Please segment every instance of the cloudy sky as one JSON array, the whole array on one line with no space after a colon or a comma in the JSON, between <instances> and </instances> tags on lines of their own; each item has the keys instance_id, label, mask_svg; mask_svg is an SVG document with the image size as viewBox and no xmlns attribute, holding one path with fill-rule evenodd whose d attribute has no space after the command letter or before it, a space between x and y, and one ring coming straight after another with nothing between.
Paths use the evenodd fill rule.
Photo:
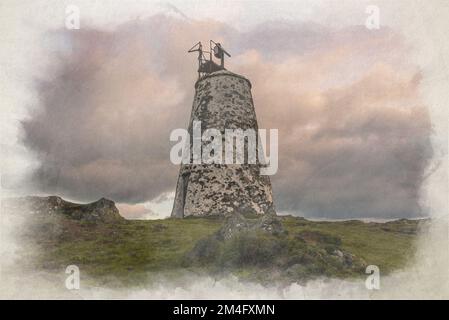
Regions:
<instances>
[{"instance_id":1,"label":"cloudy sky","mask_svg":"<svg viewBox=\"0 0 449 320\"><path fill-rule=\"evenodd\" d=\"M113 1L94 6L76 0L81 12L81 30L67 30L64 26L64 4L50 10L38 1L35 9L42 10L37 19L19 19L23 30L18 41L12 33L4 37L17 47L28 48L8 65L12 103L21 106L8 115L4 130L12 143L2 140L2 151L7 155L2 161L2 187L39 194L57 194L72 200L85 202L107 197L117 202L127 217L161 217L169 214L179 167L171 164L169 134L173 129L186 127L189 118L196 77L196 59L185 51L199 40L206 42L210 39L222 42L233 57L227 61L227 69L250 78L259 127L279 129L279 171L272 179L275 204L279 212L316 217L339 218L384 217L412 217L427 214L420 200L422 183L432 166L430 159L438 152L431 144L433 126L428 101L422 93L428 82L428 73L414 58L418 49L411 35L393 23L387 24L398 8L380 6L381 24L380 30L368 30L365 26L366 2L346 2L339 7L337 1L263 3L243 2L228 5L215 2L159 3L138 0L127 7ZM19 17L26 17L19 8L8 9ZM51 13L50 23L44 23L44 12Z\"/></svg>"}]
</instances>

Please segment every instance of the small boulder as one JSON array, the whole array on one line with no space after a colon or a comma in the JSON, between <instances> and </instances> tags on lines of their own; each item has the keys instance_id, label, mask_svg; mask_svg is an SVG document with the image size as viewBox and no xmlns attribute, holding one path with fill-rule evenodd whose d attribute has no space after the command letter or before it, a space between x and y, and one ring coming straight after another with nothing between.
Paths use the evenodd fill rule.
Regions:
<instances>
[{"instance_id":1,"label":"small boulder","mask_svg":"<svg viewBox=\"0 0 449 320\"><path fill-rule=\"evenodd\" d=\"M219 230L217 234L218 239L224 240L228 240L232 238L237 234L242 232L257 231L261 231L266 232L273 235L278 235L282 234L286 232L280 220L274 215L264 215L260 217L254 218L246 218L240 214L234 214L226 219L223 225Z\"/></svg>"}]
</instances>

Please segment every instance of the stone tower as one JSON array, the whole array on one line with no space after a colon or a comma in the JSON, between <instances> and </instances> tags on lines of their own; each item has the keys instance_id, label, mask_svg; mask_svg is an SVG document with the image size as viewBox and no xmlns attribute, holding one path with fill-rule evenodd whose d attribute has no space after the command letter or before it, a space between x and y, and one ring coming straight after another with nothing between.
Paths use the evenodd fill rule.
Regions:
<instances>
[{"instance_id":1,"label":"stone tower","mask_svg":"<svg viewBox=\"0 0 449 320\"><path fill-rule=\"evenodd\" d=\"M275 214L271 185L269 176L259 174L261 166L258 160L255 164L203 164L182 164L178 179L174 204L171 216L180 218L188 216L229 215L238 213L269 214ZM225 129L254 129L256 133L258 128L256 116L251 93L251 82L244 77L225 70L220 70L201 77L195 84L195 93L188 130L192 138L192 128L194 121L201 121L201 132L207 129L218 129L223 136L223 150L224 146ZM203 147L205 142L201 142Z\"/></svg>"}]
</instances>

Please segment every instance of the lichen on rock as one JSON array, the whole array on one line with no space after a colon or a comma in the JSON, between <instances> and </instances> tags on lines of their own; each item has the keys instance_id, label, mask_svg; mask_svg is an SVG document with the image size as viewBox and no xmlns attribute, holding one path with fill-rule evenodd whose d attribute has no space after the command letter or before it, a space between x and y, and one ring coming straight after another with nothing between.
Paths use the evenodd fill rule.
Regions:
<instances>
[{"instance_id":1,"label":"lichen on rock","mask_svg":"<svg viewBox=\"0 0 449 320\"><path fill-rule=\"evenodd\" d=\"M80 204L67 201L58 196L39 197L37 196L27 196L29 197L18 198L14 198L3 201L2 204L7 209L19 209L30 214L39 215L39 214L48 215L61 215L72 219L91 222L112 222L123 221L124 219L120 214L114 202L105 198L102 198L94 202L84 204Z\"/></svg>"}]
</instances>

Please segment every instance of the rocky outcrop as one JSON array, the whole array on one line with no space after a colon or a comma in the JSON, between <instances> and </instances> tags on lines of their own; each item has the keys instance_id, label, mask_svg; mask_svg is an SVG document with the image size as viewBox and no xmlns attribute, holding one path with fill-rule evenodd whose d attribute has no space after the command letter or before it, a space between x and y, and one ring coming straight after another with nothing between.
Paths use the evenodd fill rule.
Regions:
<instances>
[{"instance_id":1,"label":"rocky outcrop","mask_svg":"<svg viewBox=\"0 0 449 320\"><path fill-rule=\"evenodd\" d=\"M218 239L223 240L228 240L243 232L244 233L261 231L273 235L277 236L282 234L286 232L280 220L274 215L263 215L262 217L254 218L246 218L240 214L236 214L227 218L223 225L219 230L216 235Z\"/></svg>"},{"instance_id":2,"label":"rocky outcrop","mask_svg":"<svg viewBox=\"0 0 449 320\"><path fill-rule=\"evenodd\" d=\"M3 200L2 205L3 209L27 212L31 214L59 214L73 219L94 222L114 222L124 220L124 218L120 215L118 210L113 201L103 198L91 203L85 204L72 203L64 200L61 197L55 196L42 197L32 196L27 197Z\"/></svg>"},{"instance_id":3,"label":"rocky outcrop","mask_svg":"<svg viewBox=\"0 0 449 320\"><path fill-rule=\"evenodd\" d=\"M207 268L214 273L240 272L246 270L244 277L248 279L260 281L265 284L269 284L275 281L281 281L287 283L295 282L304 283L308 280L318 277L337 275L341 277L357 274L364 274L366 262L342 248L342 242L340 238L331 234L317 231L300 225L302 221L294 227L290 224L288 233L284 218L271 215L264 215L260 217L245 217L237 214L227 218L218 231L197 241L191 250L185 254L184 261L185 266Z\"/></svg>"},{"instance_id":4,"label":"rocky outcrop","mask_svg":"<svg viewBox=\"0 0 449 320\"><path fill-rule=\"evenodd\" d=\"M173 217L220 215L232 215L236 213L275 214L271 185L269 177L260 174L260 162L258 161L254 164L183 164L180 170L172 213ZM228 71L222 70L203 77L196 82L196 89L188 132L193 136L193 122L201 121L201 134L207 129L217 129L225 138L225 129L239 129L243 130L252 129L257 132L258 128L256 116L251 93L251 84L249 80L241 76ZM202 142L203 151L207 143Z\"/></svg>"}]
</instances>

